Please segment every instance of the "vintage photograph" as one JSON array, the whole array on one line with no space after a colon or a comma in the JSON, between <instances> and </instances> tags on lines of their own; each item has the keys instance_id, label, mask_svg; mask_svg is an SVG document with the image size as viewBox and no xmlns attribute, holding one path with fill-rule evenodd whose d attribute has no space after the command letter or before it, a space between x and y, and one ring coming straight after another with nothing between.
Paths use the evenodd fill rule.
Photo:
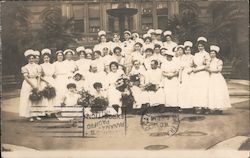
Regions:
<instances>
[{"instance_id":1,"label":"vintage photograph","mask_svg":"<svg viewBox=\"0 0 250 158\"><path fill-rule=\"evenodd\" d=\"M205 151L210 157L214 157L221 151L220 157L234 157L224 150L237 152L239 157L247 157L250 149L249 78L249 0L227 1L199 0L128 0L36 1L0 1L1 21L0 25L1 43L1 120L1 150L3 157L82 157L87 152L100 153L99 157L138 157L143 153L147 157L156 157L159 152L175 152L188 150L192 158L192 151ZM70 151L77 151L82 154L75 155ZM111 155L118 151L122 151L117 156ZM128 153L140 151L140 155L134 154ZM58 152L53 155L48 152Z\"/></svg>"}]
</instances>

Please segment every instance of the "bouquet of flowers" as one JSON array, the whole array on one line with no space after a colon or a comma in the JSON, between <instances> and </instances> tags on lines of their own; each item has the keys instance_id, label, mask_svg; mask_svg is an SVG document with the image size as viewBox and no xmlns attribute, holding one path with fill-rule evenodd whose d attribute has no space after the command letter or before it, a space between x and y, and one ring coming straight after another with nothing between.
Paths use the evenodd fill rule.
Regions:
<instances>
[{"instance_id":1,"label":"bouquet of flowers","mask_svg":"<svg viewBox=\"0 0 250 158\"><path fill-rule=\"evenodd\" d=\"M145 85L145 90L148 91L152 91L156 92L157 91L156 86L155 84L149 83Z\"/></svg>"},{"instance_id":2,"label":"bouquet of flowers","mask_svg":"<svg viewBox=\"0 0 250 158\"><path fill-rule=\"evenodd\" d=\"M116 84L116 89L120 91L120 92L124 92L127 87L128 89L129 85L129 79L124 77L122 77L117 80L115 86Z\"/></svg>"},{"instance_id":3,"label":"bouquet of flowers","mask_svg":"<svg viewBox=\"0 0 250 158\"><path fill-rule=\"evenodd\" d=\"M93 96L88 92L84 90L82 90L78 92L79 95L80 93L81 97L78 101L78 104L83 106L84 107L88 107L92 105L93 103L94 96Z\"/></svg>"},{"instance_id":4,"label":"bouquet of flowers","mask_svg":"<svg viewBox=\"0 0 250 158\"><path fill-rule=\"evenodd\" d=\"M39 91L38 89L33 89L31 92L30 96L29 94L29 100L32 102L37 102L41 100L43 96L43 95L42 91Z\"/></svg>"},{"instance_id":5,"label":"bouquet of flowers","mask_svg":"<svg viewBox=\"0 0 250 158\"><path fill-rule=\"evenodd\" d=\"M55 97L56 96L56 92L55 88L50 86L46 86L42 91L44 97L48 99L51 99Z\"/></svg>"},{"instance_id":6,"label":"bouquet of flowers","mask_svg":"<svg viewBox=\"0 0 250 158\"><path fill-rule=\"evenodd\" d=\"M131 75L130 77L130 81L133 82L140 82L140 74L134 74L136 75Z\"/></svg>"},{"instance_id":7,"label":"bouquet of flowers","mask_svg":"<svg viewBox=\"0 0 250 158\"><path fill-rule=\"evenodd\" d=\"M108 101L103 97L96 97L96 99L95 97L91 106L91 112L95 113L101 111L105 110L106 109L108 105Z\"/></svg>"}]
</instances>

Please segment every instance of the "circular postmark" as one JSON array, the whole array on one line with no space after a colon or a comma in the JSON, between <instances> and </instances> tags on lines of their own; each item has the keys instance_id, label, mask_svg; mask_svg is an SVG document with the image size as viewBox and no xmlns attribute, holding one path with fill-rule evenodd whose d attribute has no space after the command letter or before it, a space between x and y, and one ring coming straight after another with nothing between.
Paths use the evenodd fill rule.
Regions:
<instances>
[{"instance_id":1,"label":"circular postmark","mask_svg":"<svg viewBox=\"0 0 250 158\"><path fill-rule=\"evenodd\" d=\"M154 112L150 112L147 108L143 113L141 117L141 121L140 121L142 129L148 133L149 133L149 136L155 136L153 137L162 136L172 136L176 134L179 128L180 122L179 115L175 113L166 113Z\"/></svg>"}]
</instances>

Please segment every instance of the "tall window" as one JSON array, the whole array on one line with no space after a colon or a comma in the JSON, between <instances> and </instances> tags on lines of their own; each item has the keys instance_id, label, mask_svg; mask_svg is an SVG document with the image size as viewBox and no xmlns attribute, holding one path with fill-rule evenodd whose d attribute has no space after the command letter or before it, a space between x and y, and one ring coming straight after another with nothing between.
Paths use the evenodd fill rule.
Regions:
<instances>
[{"instance_id":1,"label":"tall window","mask_svg":"<svg viewBox=\"0 0 250 158\"><path fill-rule=\"evenodd\" d=\"M95 4L90 4L88 7L89 11L88 9L89 13L89 32L94 33L94 32L98 32L100 29L100 8L99 3Z\"/></svg>"},{"instance_id":2,"label":"tall window","mask_svg":"<svg viewBox=\"0 0 250 158\"><path fill-rule=\"evenodd\" d=\"M145 31L151 28L153 28L153 23L152 8L152 2L146 2L142 3L142 9L141 18L141 22L142 30Z\"/></svg>"},{"instance_id":3,"label":"tall window","mask_svg":"<svg viewBox=\"0 0 250 158\"><path fill-rule=\"evenodd\" d=\"M79 33L85 32L84 25L85 14L85 10L84 5L75 5L73 6L74 26L74 32Z\"/></svg>"},{"instance_id":4,"label":"tall window","mask_svg":"<svg viewBox=\"0 0 250 158\"><path fill-rule=\"evenodd\" d=\"M158 24L158 28L159 28L163 30L167 29L168 17L168 12L167 3L165 2L157 2L157 12Z\"/></svg>"}]
</instances>

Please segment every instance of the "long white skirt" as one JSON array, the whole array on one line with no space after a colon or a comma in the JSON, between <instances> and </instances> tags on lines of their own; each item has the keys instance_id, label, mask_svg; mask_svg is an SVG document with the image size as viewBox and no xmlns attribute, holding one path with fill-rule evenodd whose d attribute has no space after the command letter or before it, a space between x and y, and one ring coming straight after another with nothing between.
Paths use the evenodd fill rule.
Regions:
<instances>
[{"instance_id":1,"label":"long white skirt","mask_svg":"<svg viewBox=\"0 0 250 158\"><path fill-rule=\"evenodd\" d=\"M150 104L150 106L158 106L160 104L165 104L165 100L164 91L162 88L159 88L156 92L152 91L149 91L148 93Z\"/></svg>"},{"instance_id":2,"label":"long white skirt","mask_svg":"<svg viewBox=\"0 0 250 158\"><path fill-rule=\"evenodd\" d=\"M179 84L178 79L177 77L172 77L174 78L170 79L165 78L164 81L164 85L165 101L165 106L170 107L177 107L178 105L178 91L179 87L178 89Z\"/></svg>"},{"instance_id":3,"label":"long white skirt","mask_svg":"<svg viewBox=\"0 0 250 158\"><path fill-rule=\"evenodd\" d=\"M150 103L149 98L149 96L147 92L142 90L138 86L134 86L132 87L131 88L132 94L135 100L135 104L134 102L133 107L134 108L136 109L141 108L142 104Z\"/></svg>"},{"instance_id":4,"label":"long white skirt","mask_svg":"<svg viewBox=\"0 0 250 158\"><path fill-rule=\"evenodd\" d=\"M208 102L210 110L211 109L223 109L223 110L231 107L229 95L228 88L226 82L224 78L221 74L222 73L213 73L210 75L209 82L209 98Z\"/></svg>"},{"instance_id":5,"label":"long white skirt","mask_svg":"<svg viewBox=\"0 0 250 158\"><path fill-rule=\"evenodd\" d=\"M115 86L111 85L108 90L107 93L109 104L106 110L106 112L108 115L112 115L121 114L121 108L122 104L121 100L122 96L121 92L116 89ZM112 105L117 105L119 106L118 111L115 110Z\"/></svg>"},{"instance_id":6,"label":"long white skirt","mask_svg":"<svg viewBox=\"0 0 250 158\"><path fill-rule=\"evenodd\" d=\"M191 101L191 92L192 94L191 87L192 89L191 84L191 74L188 74L186 69L184 69L182 75L182 81L181 83L179 82L178 100L178 106L182 108L192 108Z\"/></svg>"},{"instance_id":7,"label":"long white skirt","mask_svg":"<svg viewBox=\"0 0 250 158\"><path fill-rule=\"evenodd\" d=\"M54 106L58 106L56 100L57 102L57 98L56 97L51 99L43 98L42 103L43 106L45 106L47 107L43 110L46 111L51 111L49 112L55 111L55 110ZM47 76L43 78L48 82L49 82L50 85L55 88L56 87L55 85L55 81L53 77L51 76ZM47 85L46 83L42 81L41 84L41 90L43 90Z\"/></svg>"},{"instance_id":8,"label":"long white skirt","mask_svg":"<svg viewBox=\"0 0 250 158\"><path fill-rule=\"evenodd\" d=\"M191 77L192 90L191 103L192 107L201 107L208 108L208 97L209 77L209 73L206 71L202 71L194 73L193 73Z\"/></svg>"},{"instance_id":9,"label":"long white skirt","mask_svg":"<svg viewBox=\"0 0 250 158\"><path fill-rule=\"evenodd\" d=\"M20 95L20 99L19 114L20 117L25 117L40 116L44 116L45 114L42 109L44 108L41 103L42 103L42 101L36 102L31 102L29 99L30 93L31 95L32 87L24 80L22 84ZM33 78L28 79L35 85L37 85L37 79Z\"/></svg>"},{"instance_id":10,"label":"long white skirt","mask_svg":"<svg viewBox=\"0 0 250 158\"><path fill-rule=\"evenodd\" d=\"M65 94L67 89L66 85L68 80L67 75L58 75L55 79L55 86L56 92L56 96L55 100L56 99L55 103L57 106L61 104L63 99L63 97Z\"/></svg>"}]
</instances>

